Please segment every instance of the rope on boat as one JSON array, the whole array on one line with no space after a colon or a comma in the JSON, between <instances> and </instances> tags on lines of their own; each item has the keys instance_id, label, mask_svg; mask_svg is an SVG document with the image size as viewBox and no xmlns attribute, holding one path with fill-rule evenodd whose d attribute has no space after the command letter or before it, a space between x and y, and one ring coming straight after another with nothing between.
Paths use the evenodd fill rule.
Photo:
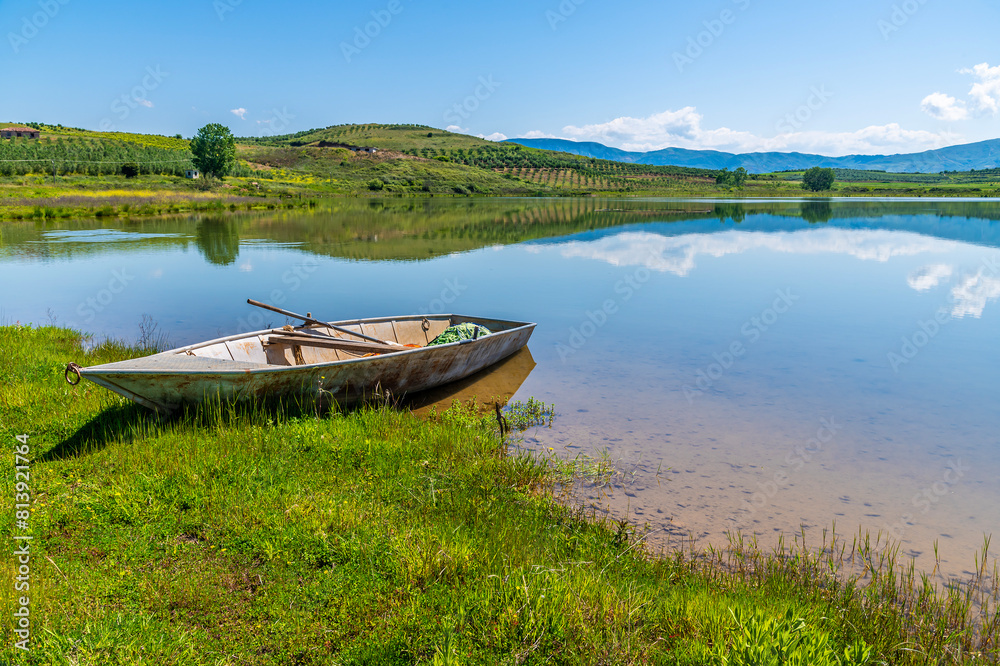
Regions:
<instances>
[{"instance_id":1,"label":"rope on boat","mask_svg":"<svg viewBox=\"0 0 1000 666\"><path fill-rule=\"evenodd\" d=\"M65 379L70 385L75 386L79 384L82 379L81 366L71 361L67 366L64 376ZM77 379L75 382L70 379L70 374L71 372L76 375Z\"/></svg>"}]
</instances>

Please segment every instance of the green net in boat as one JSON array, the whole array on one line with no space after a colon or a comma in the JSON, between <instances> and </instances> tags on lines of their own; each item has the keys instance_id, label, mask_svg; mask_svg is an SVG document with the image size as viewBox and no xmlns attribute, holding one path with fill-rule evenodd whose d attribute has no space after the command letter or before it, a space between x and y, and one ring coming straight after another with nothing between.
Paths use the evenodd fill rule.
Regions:
<instances>
[{"instance_id":1,"label":"green net in boat","mask_svg":"<svg viewBox=\"0 0 1000 666\"><path fill-rule=\"evenodd\" d=\"M486 327L468 322L448 327L428 344L428 346L438 345L456 342L463 340L469 340L488 335L491 333Z\"/></svg>"}]
</instances>

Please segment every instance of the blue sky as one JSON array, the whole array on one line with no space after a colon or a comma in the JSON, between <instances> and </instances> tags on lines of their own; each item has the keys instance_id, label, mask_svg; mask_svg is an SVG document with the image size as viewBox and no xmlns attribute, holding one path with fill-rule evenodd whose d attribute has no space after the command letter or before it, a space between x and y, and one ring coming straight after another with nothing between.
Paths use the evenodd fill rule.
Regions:
<instances>
[{"instance_id":1,"label":"blue sky","mask_svg":"<svg viewBox=\"0 0 1000 666\"><path fill-rule=\"evenodd\" d=\"M747 0L603 2L599 0L477 2L396 0L264 3L257 0L177 0L172 3L65 0L0 0L1 121L44 122L95 129L191 135L203 124L222 121L238 135L282 133L351 122L418 123L490 137L556 136L642 150L673 146L743 152L758 150L801 151L829 154L909 152L1000 137L1000 6L984 0L844 0L834 3Z\"/></svg>"}]
</instances>

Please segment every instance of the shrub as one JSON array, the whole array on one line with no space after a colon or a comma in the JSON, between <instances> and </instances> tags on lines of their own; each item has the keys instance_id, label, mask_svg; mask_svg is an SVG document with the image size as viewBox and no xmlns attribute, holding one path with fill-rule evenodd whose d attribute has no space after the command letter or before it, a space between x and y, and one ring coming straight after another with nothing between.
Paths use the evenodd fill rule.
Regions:
<instances>
[{"instance_id":1,"label":"shrub","mask_svg":"<svg viewBox=\"0 0 1000 666\"><path fill-rule=\"evenodd\" d=\"M219 184L219 180L208 174L203 174L200 178L193 181L195 188L201 191L211 191Z\"/></svg>"},{"instance_id":2,"label":"shrub","mask_svg":"<svg viewBox=\"0 0 1000 666\"><path fill-rule=\"evenodd\" d=\"M814 167L809 169L804 173L802 186L804 190L819 191L829 190L832 186L835 180L835 175L833 170L829 168Z\"/></svg>"}]
</instances>

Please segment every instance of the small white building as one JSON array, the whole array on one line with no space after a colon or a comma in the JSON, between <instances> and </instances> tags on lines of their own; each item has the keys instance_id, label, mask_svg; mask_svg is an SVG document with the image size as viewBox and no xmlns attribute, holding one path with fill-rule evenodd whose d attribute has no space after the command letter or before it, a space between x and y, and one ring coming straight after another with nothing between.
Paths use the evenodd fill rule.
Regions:
<instances>
[{"instance_id":1,"label":"small white building","mask_svg":"<svg viewBox=\"0 0 1000 666\"><path fill-rule=\"evenodd\" d=\"M185 171L185 177L189 179L196 179L200 178L200 172L196 169L191 169Z\"/></svg>"}]
</instances>

